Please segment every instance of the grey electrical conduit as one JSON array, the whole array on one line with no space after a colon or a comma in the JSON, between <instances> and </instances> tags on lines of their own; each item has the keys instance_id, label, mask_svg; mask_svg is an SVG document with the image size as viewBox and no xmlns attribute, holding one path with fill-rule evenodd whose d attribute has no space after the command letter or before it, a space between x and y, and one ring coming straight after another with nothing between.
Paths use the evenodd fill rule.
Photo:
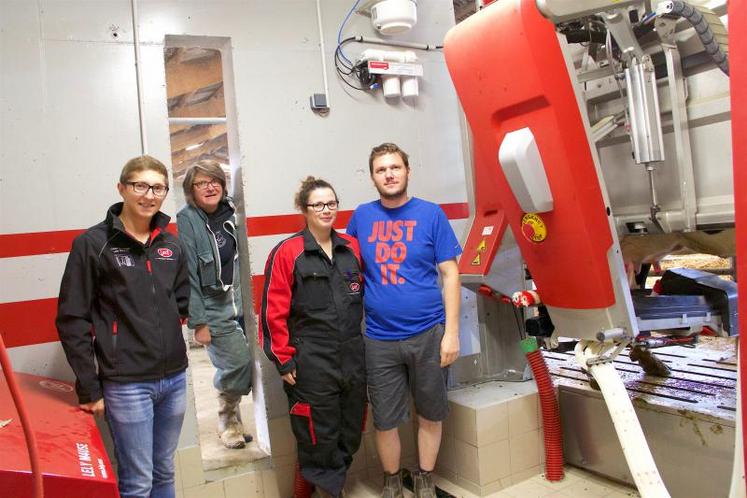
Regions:
<instances>
[{"instance_id":1,"label":"grey electrical conduit","mask_svg":"<svg viewBox=\"0 0 747 498\"><path fill-rule=\"evenodd\" d=\"M680 0L673 0L670 14L686 19L692 25L699 37L704 47L706 52L717 66L727 75L729 75L728 55L722 51L718 42L715 38L712 29L704 17L699 11L689 4Z\"/></svg>"}]
</instances>

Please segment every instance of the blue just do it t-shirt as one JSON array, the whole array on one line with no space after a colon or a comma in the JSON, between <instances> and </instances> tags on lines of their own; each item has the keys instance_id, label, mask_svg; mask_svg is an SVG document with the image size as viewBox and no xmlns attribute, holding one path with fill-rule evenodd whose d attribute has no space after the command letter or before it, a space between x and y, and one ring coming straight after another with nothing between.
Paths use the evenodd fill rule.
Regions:
<instances>
[{"instance_id":1,"label":"blue just do it t-shirt","mask_svg":"<svg viewBox=\"0 0 747 498\"><path fill-rule=\"evenodd\" d=\"M394 209L385 208L379 200L358 206L347 225L347 233L358 238L364 263L365 289L366 335L377 340L401 340L421 333L446 320L441 292L438 282L437 264L457 257L462 250L444 212L438 205L416 198L411 198L406 204Z\"/></svg>"}]
</instances>

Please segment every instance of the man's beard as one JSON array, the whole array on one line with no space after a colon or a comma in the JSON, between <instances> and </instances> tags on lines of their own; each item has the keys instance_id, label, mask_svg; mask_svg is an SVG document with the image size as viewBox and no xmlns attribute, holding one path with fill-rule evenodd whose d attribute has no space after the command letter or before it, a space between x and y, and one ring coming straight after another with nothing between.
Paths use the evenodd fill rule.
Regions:
<instances>
[{"instance_id":1,"label":"man's beard","mask_svg":"<svg viewBox=\"0 0 747 498\"><path fill-rule=\"evenodd\" d=\"M378 185L376 186L381 198L385 199L390 200L396 199L406 194L408 185L408 180L406 179L400 183L400 188L396 191L391 193L381 189Z\"/></svg>"}]
</instances>

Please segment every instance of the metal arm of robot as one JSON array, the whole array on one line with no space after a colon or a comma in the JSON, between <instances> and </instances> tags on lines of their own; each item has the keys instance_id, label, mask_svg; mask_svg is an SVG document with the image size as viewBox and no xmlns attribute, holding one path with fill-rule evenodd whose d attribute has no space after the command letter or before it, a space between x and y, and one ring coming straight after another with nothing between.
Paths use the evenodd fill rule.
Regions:
<instances>
[{"instance_id":1,"label":"metal arm of robot","mask_svg":"<svg viewBox=\"0 0 747 498\"><path fill-rule=\"evenodd\" d=\"M555 24L591 15L598 14L609 11L613 11L634 5L641 5L645 2L641 0L578 0L574 1L562 0L537 0L536 3L539 10L544 16Z\"/></svg>"},{"instance_id":2,"label":"metal arm of robot","mask_svg":"<svg viewBox=\"0 0 747 498\"><path fill-rule=\"evenodd\" d=\"M633 30L626 7L644 4L640 1L631 1L625 2L606 0L589 0L569 2L565 0L537 0L538 9L549 19L556 23L577 19L590 15L597 15L601 17L607 29L607 54L611 68L616 65L612 51L610 37L614 38L620 51L620 61L623 65L621 70L615 69L615 78L620 73L624 74L627 99L627 114L629 125L629 134L635 163L644 165L648 174L651 200L650 218L654 226L663 231L657 215L660 210L654 177L655 163L665 161L662 126L655 71L650 57L641 47Z\"/></svg>"}]
</instances>

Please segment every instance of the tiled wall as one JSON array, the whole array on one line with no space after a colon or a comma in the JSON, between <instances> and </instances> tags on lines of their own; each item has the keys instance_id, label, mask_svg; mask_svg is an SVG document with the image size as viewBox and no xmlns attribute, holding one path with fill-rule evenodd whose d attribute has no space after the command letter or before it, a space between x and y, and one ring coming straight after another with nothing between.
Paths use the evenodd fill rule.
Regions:
<instances>
[{"instance_id":1,"label":"tiled wall","mask_svg":"<svg viewBox=\"0 0 747 498\"><path fill-rule=\"evenodd\" d=\"M438 474L479 496L484 496L515 484L541 472L544 461L541 421L536 384L532 381L517 383L502 383L494 382L455 391L449 394L451 414L444 427L444 435L436 470Z\"/></svg>"}]
</instances>

